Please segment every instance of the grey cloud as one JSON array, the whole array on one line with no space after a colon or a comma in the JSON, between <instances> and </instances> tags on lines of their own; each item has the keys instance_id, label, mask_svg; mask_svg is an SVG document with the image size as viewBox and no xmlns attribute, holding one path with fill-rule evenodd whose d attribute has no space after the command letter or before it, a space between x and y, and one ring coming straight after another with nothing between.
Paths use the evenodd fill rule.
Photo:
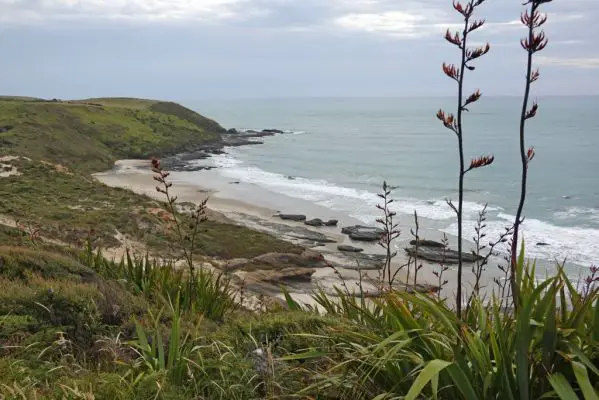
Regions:
<instances>
[{"instance_id":1,"label":"grey cloud","mask_svg":"<svg viewBox=\"0 0 599 400\"><path fill-rule=\"evenodd\" d=\"M43 0L19 0L11 10L32 17L3 25L1 48L4 60L0 89L5 93L50 97L90 97L104 95L120 95L182 99L225 97L431 95L453 94L454 86L439 72L442 61L454 62L459 55L441 38L445 28L460 21L449 0L406 1L388 0L249 0L225 3L216 8L191 11L185 7L201 0L156 0L156 4L166 1L174 1L179 5L170 19L149 18L158 8L139 9L144 0L112 0L114 4L129 4L129 8L109 9L100 19L87 9L40 9ZM599 14L595 0L556 1L544 7L551 14L546 30L551 42L542 55L553 62L539 58L543 78L535 88L535 93L599 93L599 68L576 69L576 74L563 74L576 66L558 60L599 58L599 48L589 39L599 35L593 22ZM477 70L469 76L468 87L479 88L486 94L520 94L522 70L525 54L518 43L526 28L508 22L517 20L522 9L519 1L487 0L476 16L489 20L488 28L476 32L471 39L478 44L491 41L492 51L477 63ZM352 29L335 22L350 15L389 15L405 13L418 18L409 29L418 34L410 37L395 35L384 29ZM0 18L9 18L6 0L0 0ZM376 25L377 18L367 17L365 21ZM581 19L567 20L578 14L584 15ZM59 15L69 14L67 24Z\"/></svg>"}]
</instances>

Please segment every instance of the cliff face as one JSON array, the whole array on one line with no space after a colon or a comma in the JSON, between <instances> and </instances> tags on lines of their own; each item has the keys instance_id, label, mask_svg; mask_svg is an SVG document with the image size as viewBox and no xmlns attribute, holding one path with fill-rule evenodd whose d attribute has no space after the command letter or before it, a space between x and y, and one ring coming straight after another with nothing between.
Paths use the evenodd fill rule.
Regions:
<instances>
[{"instance_id":1,"label":"cliff face","mask_svg":"<svg viewBox=\"0 0 599 400\"><path fill-rule=\"evenodd\" d=\"M221 134L227 132L218 123L176 103L137 99L113 98L70 101L11 98L1 98L0 103L0 154L14 154L66 165L73 169L85 172L96 172L110 168L115 160L122 158L147 158L153 156L163 156L181 152L192 151L207 145L219 145L222 141Z\"/></svg>"}]
</instances>

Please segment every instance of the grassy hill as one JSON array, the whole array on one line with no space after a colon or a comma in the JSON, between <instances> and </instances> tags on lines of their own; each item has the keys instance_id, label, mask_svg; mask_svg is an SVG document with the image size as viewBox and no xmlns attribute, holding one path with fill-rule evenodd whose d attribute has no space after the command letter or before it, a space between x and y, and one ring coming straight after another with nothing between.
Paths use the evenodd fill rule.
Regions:
<instances>
[{"instance_id":1,"label":"grassy hill","mask_svg":"<svg viewBox=\"0 0 599 400\"><path fill-rule=\"evenodd\" d=\"M225 131L218 123L200 115L176 103L137 99L117 98L105 98L74 101L45 100L24 98L6 97L0 99L0 154L12 154L25 155L31 158L65 165L83 172L96 172L110 168L115 160L122 158L145 158L197 149L201 145L220 142L220 134Z\"/></svg>"},{"instance_id":2,"label":"grassy hill","mask_svg":"<svg viewBox=\"0 0 599 400\"><path fill-rule=\"evenodd\" d=\"M126 190L107 187L94 179L90 174L111 168L115 160L125 158L146 158L197 149L202 145L219 143L224 129L218 123L176 103L126 98L101 98L73 101L45 100L29 98L0 97L0 156L10 156L0 165L7 173L14 169L17 173L0 177L0 218L19 221L38 230L43 237L73 245L85 241L88 232L92 230L96 233L99 245L106 247L118 246L117 233L144 244L151 250L160 251L167 249L172 238L164 223L154 211L163 205L149 197L138 195ZM271 251L295 249L294 247L273 237L236 226L214 222L203 225L201 245L198 251L206 255L227 258L255 256Z\"/></svg>"}]
</instances>

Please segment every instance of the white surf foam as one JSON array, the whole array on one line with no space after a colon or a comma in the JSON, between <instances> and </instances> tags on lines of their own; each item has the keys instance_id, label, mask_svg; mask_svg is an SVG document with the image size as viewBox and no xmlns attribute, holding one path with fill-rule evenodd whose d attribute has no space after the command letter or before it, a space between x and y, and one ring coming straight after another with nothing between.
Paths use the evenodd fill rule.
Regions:
<instances>
[{"instance_id":1,"label":"white surf foam","mask_svg":"<svg viewBox=\"0 0 599 400\"><path fill-rule=\"evenodd\" d=\"M594 208L571 207L562 211L556 211L553 216L561 220L582 219L586 219L590 221L595 223L599 223L599 209Z\"/></svg>"},{"instance_id":2,"label":"white surf foam","mask_svg":"<svg viewBox=\"0 0 599 400\"><path fill-rule=\"evenodd\" d=\"M521 239L525 239L526 247L526 253L528 257L560 262L566 261L570 263L575 263L582 266L589 266L599 261L597 243L599 243L599 229L557 226L537 219L526 219L521 226L522 230ZM502 213L497 214L498 220L487 220L486 232L488 241L496 240L503 231L514 222L515 216ZM464 220L464 238L471 240L475 233L474 228L476 224L475 220ZM457 235L457 223L453 223L441 231L454 235ZM539 246L538 243L546 243L548 246Z\"/></svg>"},{"instance_id":3,"label":"white surf foam","mask_svg":"<svg viewBox=\"0 0 599 400\"><path fill-rule=\"evenodd\" d=\"M369 191L339 186L325 180L307 179L299 177L291 179L283 175L265 171L257 167L248 165L235 158L234 151L227 155L218 155L213 158L214 164L219 167L219 172L229 178L256 185L281 194L310 201L334 210L343 212L367 224L373 224L380 215L375 206L381 202L377 194ZM595 248L599 241L599 229L575 227L562 227L534 219L526 219L522 227L524 238L527 244L527 255L533 258L563 261L565 257L569 261L582 265L589 265L599 261L599 248ZM425 200L395 196L395 200L390 207L404 218L413 214L415 210L421 218L447 222L447 226L441 230L453 235L457 235L457 224L453 222L456 213L447 205L446 200ZM501 207L488 206L487 210L493 217L486 221L487 240L492 240L498 237L513 221L515 217L504 213ZM464 214L464 239L472 240L478 214L483 208L482 204L466 201L463 206ZM549 244L549 246L535 246L541 242Z\"/></svg>"}]
</instances>

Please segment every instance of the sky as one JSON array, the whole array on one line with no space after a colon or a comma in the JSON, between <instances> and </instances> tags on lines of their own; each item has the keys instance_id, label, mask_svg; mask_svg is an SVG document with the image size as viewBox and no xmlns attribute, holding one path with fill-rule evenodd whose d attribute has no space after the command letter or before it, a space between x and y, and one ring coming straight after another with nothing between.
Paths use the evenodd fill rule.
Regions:
<instances>
[{"instance_id":1,"label":"sky","mask_svg":"<svg viewBox=\"0 0 599 400\"><path fill-rule=\"evenodd\" d=\"M461 16L453 10L451 0L0 0L0 93L62 99L107 96L126 96L179 100L244 98L421 96L452 95L456 85L441 73L441 64L459 62L459 50L442 39L446 29L460 29ZM599 95L599 0L554 0L541 8L549 15L545 30L550 42L547 48L534 57L542 75L534 88L534 95ZM489 55L474 63L476 70L467 74L467 89L480 89L483 95L522 95L526 54L518 42L527 30L519 21L523 0L486 0L476 11L475 17L487 20L485 25L470 36L473 46L491 43Z\"/></svg>"}]
</instances>

